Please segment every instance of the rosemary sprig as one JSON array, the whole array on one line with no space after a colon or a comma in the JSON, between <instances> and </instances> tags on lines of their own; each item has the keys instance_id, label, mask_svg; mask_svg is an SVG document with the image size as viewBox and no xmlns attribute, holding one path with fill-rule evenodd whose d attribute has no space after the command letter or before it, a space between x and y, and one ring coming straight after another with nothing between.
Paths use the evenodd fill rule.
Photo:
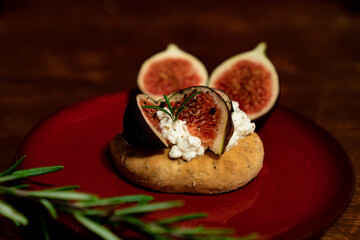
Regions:
<instances>
[{"instance_id":1,"label":"rosemary sprig","mask_svg":"<svg viewBox=\"0 0 360 240\"><path fill-rule=\"evenodd\" d=\"M141 195L120 196L108 198L98 198L96 195L77 191L78 186L64 186L35 191L26 189L30 185L23 185L7 186L14 180L45 174L63 169L62 166L43 167L16 171L16 167L27 157L25 155L7 170L0 174L1 183L6 182L7 185L0 185L0 195L4 194L29 200L31 202L35 203L39 211L41 223L44 229L44 239L50 239L50 234L46 227L45 216L41 215L45 212L53 219L58 219L58 211L70 214L80 223L89 230L100 237L107 240L120 240L120 237L115 234L111 229L117 226L128 226L136 232L144 234L153 239L216 239L242 240L255 239L258 235L250 235L238 238L232 237L233 233L232 229L216 228L208 228L201 226L190 228L182 228L175 225L181 222L206 217L207 213L195 213L176 216L155 221L145 221L141 219L143 215L154 212L182 206L183 201L152 202L153 196ZM28 225L29 221L27 217L8 202L0 199L0 214L12 220L17 226ZM170 110L173 116L174 111Z\"/></svg>"},{"instance_id":2,"label":"rosemary sprig","mask_svg":"<svg viewBox=\"0 0 360 240\"><path fill-rule=\"evenodd\" d=\"M142 108L149 108L159 110L164 112L169 115L172 120L175 121L177 120L181 112L185 109L185 105L190 99L194 97L198 94L202 92L200 91L198 91L187 98L185 99L179 108L180 109L173 108L170 103L168 98L164 93L164 98L166 103L169 110L168 112L165 108L164 108L157 106L142 106ZM177 110L176 112L175 114L175 110Z\"/></svg>"},{"instance_id":3,"label":"rosemary sprig","mask_svg":"<svg viewBox=\"0 0 360 240\"><path fill-rule=\"evenodd\" d=\"M26 225L28 224L28 220L23 214L19 212L11 205L2 200L0 200L0 213L4 216L12 220L16 223L24 225Z\"/></svg>"},{"instance_id":4,"label":"rosemary sprig","mask_svg":"<svg viewBox=\"0 0 360 240\"><path fill-rule=\"evenodd\" d=\"M15 171L16 167L28 156L25 155L23 156L17 161L12 166L6 170L4 172L0 173L0 177L8 175Z\"/></svg>"}]
</instances>

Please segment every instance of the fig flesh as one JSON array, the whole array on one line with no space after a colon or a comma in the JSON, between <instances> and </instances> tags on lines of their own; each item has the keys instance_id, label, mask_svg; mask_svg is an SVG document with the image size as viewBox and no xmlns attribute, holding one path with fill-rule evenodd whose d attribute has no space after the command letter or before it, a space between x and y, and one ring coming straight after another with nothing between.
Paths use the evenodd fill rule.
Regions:
<instances>
[{"instance_id":1,"label":"fig flesh","mask_svg":"<svg viewBox=\"0 0 360 240\"><path fill-rule=\"evenodd\" d=\"M186 121L186 125L190 134L197 137L216 154L222 154L225 150L234 130L231 114L223 98L211 88L203 86L197 86L184 89L174 93L167 99L177 115L177 110L183 105L184 109L178 114L178 119ZM169 145L162 135L159 125L159 120L156 116L157 109L147 108L143 108L143 106L155 106L166 107L165 99L155 101L143 94L139 94L127 106L124 116L124 135L127 142L134 146L147 147L168 147ZM194 93L199 93L195 96L189 99Z\"/></svg>"},{"instance_id":2,"label":"fig flesh","mask_svg":"<svg viewBox=\"0 0 360 240\"><path fill-rule=\"evenodd\" d=\"M194 136L198 137L208 146L210 150L219 155L224 152L234 130L231 114L226 103L222 97L212 89L204 86L195 86L197 87L192 87L181 90L171 96L169 100L173 108L179 108L182 102L188 97L197 92L202 92L191 99L185 104L185 109L179 114L179 119L187 122L187 126L190 133Z\"/></svg>"},{"instance_id":3,"label":"fig flesh","mask_svg":"<svg viewBox=\"0 0 360 240\"><path fill-rule=\"evenodd\" d=\"M164 94L168 95L177 91L191 86L206 85L208 78L208 74L206 69L202 62L192 55L180 49L174 44L169 44L166 50L155 54L143 63L140 69L137 80L137 84L142 93L143 93L155 100L161 99Z\"/></svg>"},{"instance_id":4,"label":"fig flesh","mask_svg":"<svg viewBox=\"0 0 360 240\"><path fill-rule=\"evenodd\" d=\"M272 63L267 57L265 53L266 48L266 44L262 42L256 46L253 50L233 56L219 65L213 72L210 77L208 85L213 88L219 89L227 93L233 101L239 102L240 109L246 113L251 120L257 119L268 113L274 106L279 95L279 82L278 75Z\"/></svg>"}]
</instances>

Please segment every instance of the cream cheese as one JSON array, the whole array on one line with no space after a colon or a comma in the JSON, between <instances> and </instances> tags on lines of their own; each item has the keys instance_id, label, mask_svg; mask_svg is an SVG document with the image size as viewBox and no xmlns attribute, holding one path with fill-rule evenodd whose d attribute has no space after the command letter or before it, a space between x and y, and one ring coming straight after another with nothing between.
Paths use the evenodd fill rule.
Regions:
<instances>
[{"instance_id":1,"label":"cream cheese","mask_svg":"<svg viewBox=\"0 0 360 240\"><path fill-rule=\"evenodd\" d=\"M255 124L250 122L252 121L247 117L247 116L245 112L241 111L239 107L239 103L235 101L232 101L234 112L232 112L232 119L234 126L234 132L226 148L226 152L232 149L233 147L238 145L238 143L239 139L244 137L254 132L255 128Z\"/></svg>"},{"instance_id":2,"label":"cream cheese","mask_svg":"<svg viewBox=\"0 0 360 240\"><path fill-rule=\"evenodd\" d=\"M182 158L187 161L189 161L194 158L198 156L203 155L207 147L203 144L199 138L191 135L188 130L185 121L179 120L173 121L170 116L162 111L157 111L157 117L160 121L159 125L161 132L163 136L169 143L171 147L169 154L169 158ZM169 111L168 109L165 110Z\"/></svg>"}]
</instances>

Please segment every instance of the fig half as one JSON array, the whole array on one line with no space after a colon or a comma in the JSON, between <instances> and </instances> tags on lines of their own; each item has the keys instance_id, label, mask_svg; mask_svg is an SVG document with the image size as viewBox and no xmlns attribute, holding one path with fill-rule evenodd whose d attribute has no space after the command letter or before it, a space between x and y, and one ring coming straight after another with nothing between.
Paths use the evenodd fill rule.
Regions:
<instances>
[{"instance_id":1,"label":"fig half","mask_svg":"<svg viewBox=\"0 0 360 240\"><path fill-rule=\"evenodd\" d=\"M202 62L192 55L182 50L176 44L169 44L166 50L158 53L154 55L144 62L141 67L138 76L137 83L141 92L156 100L161 99L164 94L168 95L181 89L183 89L191 86L206 85L208 78L208 74L206 69Z\"/></svg>"},{"instance_id":2,"label":"fig half","mask_svg":"<svg viewBox=\"0 0 360 240\"><path fill-rule=\"evenodd\" d=\"M253 50L236 55L221 63L212 73L209 80L208 86L219 89L227 93L233 101L239 102L240 109L246 113L251 120L257 119L268 113L274 106L279 95L279 82L278 75L272 63L267 57L265 53L266 48L266 44L262 42L256 46Z\"/></svg>"},{"instance_id":3,"label":"fig half","mask_svg":"<svg viewBox=\"0 0 360 240\"><path fill-rule=\"evenodd\" d=\"M159 104L144 94L138 94L131 99L126 108L123 119L123 128L124 136L128 143L134 146L138 146L144 148L163 148L169 146L167 142L163 137L160 131L159 124L159 120L156 116L157 110L148 108L142 108L142 106L158 106Z\"/></svg>"},{"instance_id":4,"label":"fig half","mask_svg":"<svg viewBox=\"0 0 360 240\"><path fill-rule=\"evenodd\" d=\"M190 134L199 138L205 144L216 154L222 154L225 150L228 143L233 133L234 128L230 112L227 105L221 96L212 89L204 86L197 86L184 89L174 93L168 98L170 105L175 110L174 115L183 106L183 110L179 112L178 119L185 121ZM154 101L144 94L138 94L135 99L129 103L124 115L124 134L125 138L131 145L143 147L168 147L168 144L162 135L159 125L159 121L156 115L157 109L143 108L143 106L158 106L162 107L166 106L165 100Z\"/></svg>"}]
</instances>

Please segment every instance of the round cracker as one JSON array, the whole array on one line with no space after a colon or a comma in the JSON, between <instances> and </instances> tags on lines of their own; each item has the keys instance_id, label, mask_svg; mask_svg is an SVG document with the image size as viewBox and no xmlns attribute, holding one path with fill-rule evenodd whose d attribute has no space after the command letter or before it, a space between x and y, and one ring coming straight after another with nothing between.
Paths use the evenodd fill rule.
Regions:
<instances>
[{"instance_id":1,"label":"round cracker","mask_svg":"<svg viewBox=\"0 0 360 240\"><path fill-rule=\"evenodd\" d=\"M168 155L170 148L156 149L145 149L135 147L127 143L122 133L120 133L113 138L111 142L111 152L114 163L120 171L127 179L136 184L153 190L170 193L215 194L235 190L245 185L255 178L261 169L263 164L264 151L262 141L255 132L239 140L238 145L232 149L219 156L215 155L210 151L206 151L205 154L188 162L178 159L170 159Z\"/></svg>"}]
</instances>

